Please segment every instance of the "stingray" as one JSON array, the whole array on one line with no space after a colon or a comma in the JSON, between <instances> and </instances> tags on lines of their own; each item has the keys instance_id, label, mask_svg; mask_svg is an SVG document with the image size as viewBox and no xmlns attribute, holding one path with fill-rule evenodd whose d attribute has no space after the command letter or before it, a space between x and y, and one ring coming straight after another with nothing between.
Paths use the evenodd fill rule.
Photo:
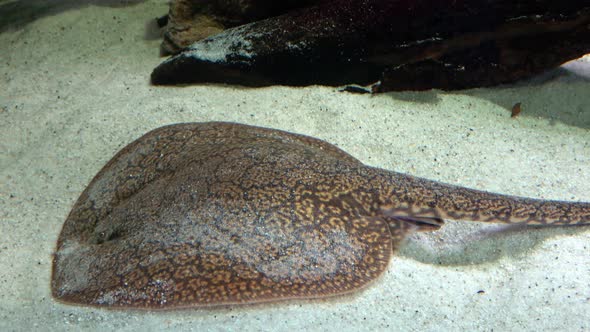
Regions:
<instances>
[{"instance_id":1,"label":"stingray","mask_svg":"<svg viewBox=\"0 0 590 332\"><path fill-rule=\"evenodd\" d=\"M107 307L161 309L243 304L292 299L318 298L343 294L361 289L379 277L387 267L393 252L409 234L418 231L432 231L441 227L444 219L467 220L534 225L561 225L590 224L590 203L541 200L503 195L449 185L365 165L337 147L319 139L277 130L239 124L214 122L176 124L155 129L128 145L112 158L94 178L78 199L63 226L54 256L51 287L54 298L66 303Z\"/></svg>"}]
</instances>

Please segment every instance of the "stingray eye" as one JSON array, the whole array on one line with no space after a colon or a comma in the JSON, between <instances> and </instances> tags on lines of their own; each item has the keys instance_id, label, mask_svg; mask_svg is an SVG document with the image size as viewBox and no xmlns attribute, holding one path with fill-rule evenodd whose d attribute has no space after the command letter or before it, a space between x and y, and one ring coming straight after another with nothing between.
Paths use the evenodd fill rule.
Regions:
<instances>
[{"instance_id":1,"label":"stingray eye","mask_svg":"<svg viewBox=\"0 0 590 332\"><path fill-rule=\"evenodd\" d=\"M106 232L102 231L97 234L96 235L95 240L96 244L101 244L105 242Z\"/></svg>"},{"instance_id":2,"label":"stingray eye","mask_svg":"<svg viewBox=\"0 0 590 332\"><path fill-rule=\"evenodd\" d=\"M107 231L102 231L97 234L96 240L96 244L103 244L103 243L116 240L121 237L121 233L119 231L105 232Z\"/></svg>"}]
</instances>

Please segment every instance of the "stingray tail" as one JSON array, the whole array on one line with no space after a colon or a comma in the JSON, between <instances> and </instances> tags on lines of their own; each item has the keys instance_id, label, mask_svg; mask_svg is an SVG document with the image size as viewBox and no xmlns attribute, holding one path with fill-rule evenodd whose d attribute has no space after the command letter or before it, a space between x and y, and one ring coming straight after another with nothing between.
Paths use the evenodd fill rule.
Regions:
<instances>
[{"instance_id":1,"label":"stingray tail","mask_svg":"<svg viewBox=\"0 0 590 332\"><path fill-rule=\"evenodd\" d=\"M590 225L590 202L572 202L536 199L499 194L450 185L397 173L390 174L388 176L392 185L383 192L385 199L381 207L389 216L405 216L415 218L429 218L496 222L513 224L560 225Z\"/></svg>"}]
</instances>

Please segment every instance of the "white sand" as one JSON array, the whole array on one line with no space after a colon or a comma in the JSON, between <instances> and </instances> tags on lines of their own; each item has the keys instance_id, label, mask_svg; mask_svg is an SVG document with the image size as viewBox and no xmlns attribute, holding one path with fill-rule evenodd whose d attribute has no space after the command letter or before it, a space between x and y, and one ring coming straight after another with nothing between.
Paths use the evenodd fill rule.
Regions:
<instances>
[{"instance_id":1,"label":"white sand","mask_svg":"<svg viewBox=\"0 0 590 332\"><path fill-rule=\"evenodd\" d=\"M590 331L590 230L586 228L498 232L498 227L465 222L450 222L439 232L412 237L394 258L385 276L364 291L344 298L224 309L159 312L113 311L64 305L53 300L49 289L52 252L62 225L76 199L93 176L117 150L149 130L176 122L223 120L259 125L302 133L330 141L368 164L433 179L491 191L541 198L590 201L590 83L576 74L558 74L523 86L453 92L392 93L374 96L346 94L329 87L247 89L221 86L155 87L148 85L149 72L163 59L158 57L158 40L145 40L145 23L167 11L165 1L150 0L136 6L119 8L91 6L43 17L19 29L0 33L0 331L62 330L83 331L237 330L242 331L276 330L501 331ZM512 120L509 110L515 102L522 102L522 115ZM581 60L571 67L587 74L590 61Z\"/></svg>"}]
</instances>

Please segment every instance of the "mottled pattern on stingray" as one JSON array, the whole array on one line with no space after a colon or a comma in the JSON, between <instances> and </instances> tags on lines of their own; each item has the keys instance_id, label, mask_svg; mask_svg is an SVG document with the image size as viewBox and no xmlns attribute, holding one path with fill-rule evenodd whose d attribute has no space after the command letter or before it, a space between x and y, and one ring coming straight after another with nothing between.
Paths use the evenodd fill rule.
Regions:
<instances>
[{"instance_id":1,"label":"mottled pattern on stingray","mask_svg":"<svg viewBox=\"0 0 590 332\"><path fill-rule=\"evenodd\" d=\"M53 263L52 290L55 297L66 302L82 304L140 308L173 308L261 302L281 299L310 298L341 294L362 288L383 273L391 255L406 235L414 231L437 230L443 223L443 218L529 224L590 224L590 203L550 201L503 195L449 185L364 165L354 158L327 142L282 131L229 123L196 123L167 126L148 133L123 149L98 173L77 201L64 225L58 241Z\"/></svg>"},{"instance_id":2,"label":"mottled pattern on stingray","mask_svg":"<svg viewBox=\"0 0 590 332\"><path fill-rule=\"evenodd\" d=\"M590 223L590 202L570 202L527 198L493 193L436 182L403 174L373 169L373 173L380 174L373 178L373 182L387 184L380 190L381 206L385 215L402 216L409 216L415 219L420 217L444 219L535 225L581 225Z\"/></svg>"},{"instance_id":3,"label":"mottled pattern on stingray","mask_svg":"<svg viewBox=\"0 0 590 332\"><path fill-rule=\"evenodd\" d=\"M360 288L378 277L387 266L393 247L389 227L395 228L396 222L380 216L374 191L358 192L359 183L349 175L364 167L359 161L330 144L316 139L280 131L227 123L205 123L201 124L181 124L159 128L143 136L120 151L95 177L76 203L64 225L59 238L53 264L52 290L54 296L62 301L81 304L144 308L168 308L261 302L278 299L311 298L346 293ZM394 242L401 240L407 232L401 228L394 232Z\"/></svg>"}]
</instances>

